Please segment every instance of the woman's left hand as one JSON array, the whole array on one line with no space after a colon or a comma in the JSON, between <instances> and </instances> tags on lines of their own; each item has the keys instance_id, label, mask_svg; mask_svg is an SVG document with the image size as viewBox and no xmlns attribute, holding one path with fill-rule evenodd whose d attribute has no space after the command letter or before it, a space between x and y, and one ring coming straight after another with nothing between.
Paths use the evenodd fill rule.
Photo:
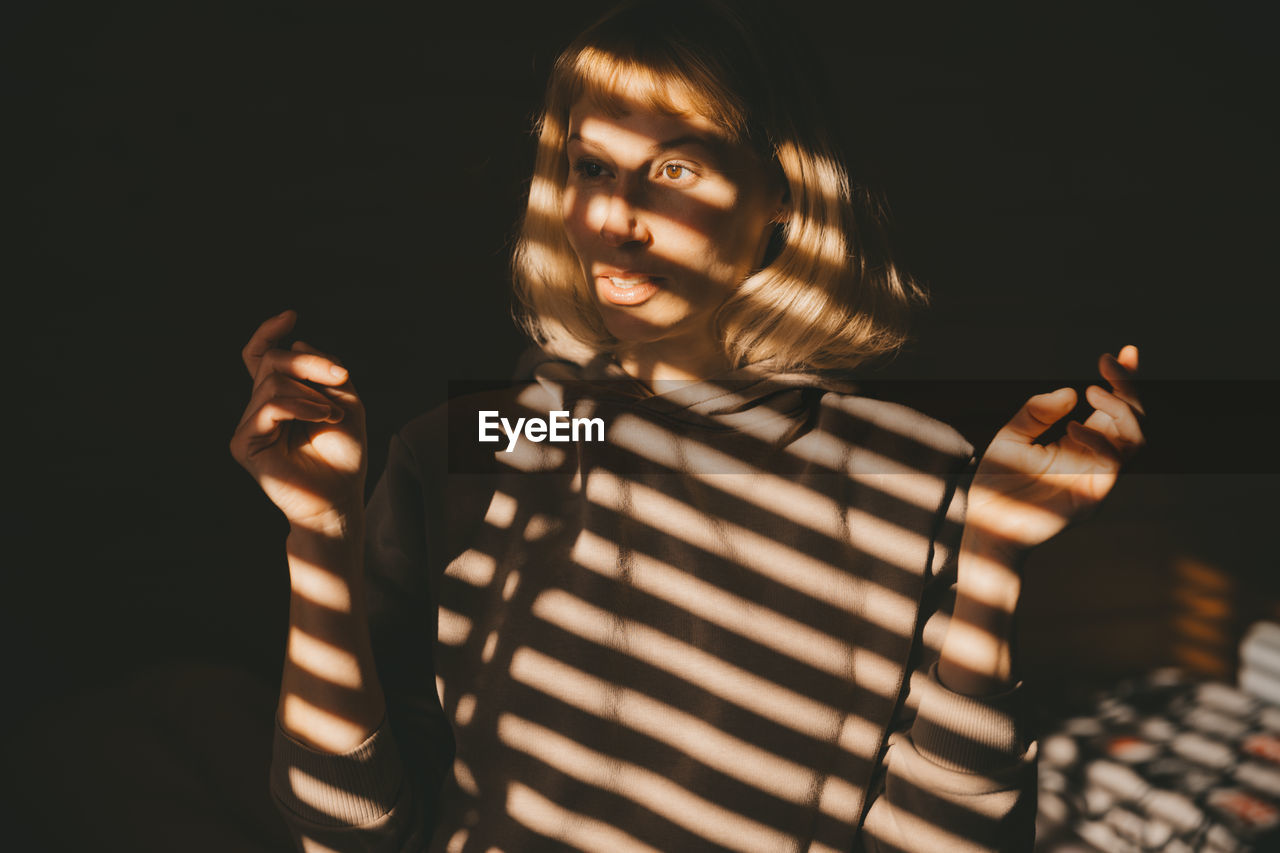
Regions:
<instances>
[{"instance_id":1,"label":"woman's left hand","mask_svg":"<svg viewBox=\"0 0 1280 853\"><path fill-rule=\"evenodd\" d=\"M1015 555L1045 541L1094 508L1112 489L1123 461L1145 444L1139 420L1143 413L1133 382L1138 366L1138 349L1132 345L1124 347L1116 358L1106 353L1099 359L1099 370L1111 390L1093 384L1085 390L1086 401L1095 409L1083 423L1069 421L1066 434L1051 444L1037 445L1034 440L1073 409L1078 395L1070 387L1031 397L1020 411L998 432L980 461L970 492L965 535L971 547L979 539L986 550Z\"/></svg>"}]
</instances>

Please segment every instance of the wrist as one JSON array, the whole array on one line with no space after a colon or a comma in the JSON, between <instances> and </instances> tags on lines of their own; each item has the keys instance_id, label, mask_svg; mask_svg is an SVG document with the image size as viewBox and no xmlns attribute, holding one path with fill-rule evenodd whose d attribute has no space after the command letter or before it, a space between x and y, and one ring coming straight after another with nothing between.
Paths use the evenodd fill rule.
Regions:
<instances>
[{"instance_id":1,"label":"wrist","mask_svg":"<svg viewBox=\"0 0 1280 853\"><path fill-rule=\"evenodd\" d=\"M979 556L986 561L1001 564L1013 569L1018 569L1031 549L1028 545L995 532L993 528L972 518L966 518L961 544L961 550Z\"/></svg>"},{"instance_id":2,"label":"wrist","mask_svg":"<svg viewBox=\"0 0 1280 853\"><path fill-rule=\"evenodd\" d=\"M354 507L334 507L316 514L296 519L290 519L290 540L299 539L331 540L335 542L362 538L364 526L364 508L356 504Z\"/></svg>"},{"instance_id":3,"label":"wrist","mask_svg":"<svg viewBox=\"0 0 1280 853\"><path fill-rule=\"evenodd\" d=\"M1011 547L1009 542L965 530L958 559L956 588L959 599L968 599L998 611L1012 613L1020 597L1022 585L1021 568L1026 555L1026 549Z\"/></svg>"},{"instance_id":4,"label":"wrist","mask_svg":"<svg viewBox=\"0 0 1280 853\"><path fill-rule=\"evenodd\" d=\"M290 584L295 606L304 603L318 605L336 614L356 614L360 608L364 539L364 516L361 510L354 514L335 513L312 517L302 524L294 523L286 540Z\"/></svg>"}]
</instances>

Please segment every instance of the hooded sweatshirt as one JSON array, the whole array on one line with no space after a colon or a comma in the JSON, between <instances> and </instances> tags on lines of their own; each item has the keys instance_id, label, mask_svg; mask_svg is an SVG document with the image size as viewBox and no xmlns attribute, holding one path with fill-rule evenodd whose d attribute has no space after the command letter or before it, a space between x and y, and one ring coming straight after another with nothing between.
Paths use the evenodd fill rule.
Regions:
<instances>
[{"instance_id":1,"label":"hooded sweatshirt","mask_svg":"<svg viewBox=\"0 0 1280 853\"><path fill-rule=\"evenodd\" d=\"M708 381L661 386L654 394L604 357L583 366L545 359L531 367L532 381L460 397L400 430L368 510L365 572L375 655L387 702L387 718L365 743L346 755L323 754L277 730L271 789L302 850L500 852L550 849L664 851L1031 850L1034 832L1036 746L1020 720L1021 684L996 696L971 697L948 690L936 677L936 663L952 605L971 446L954 430L906 407L858 395L854 387L818 377L739 370ZM577 440L480 439L482 418L556 420L582 420Z\"/></svg>"}]
</instances>

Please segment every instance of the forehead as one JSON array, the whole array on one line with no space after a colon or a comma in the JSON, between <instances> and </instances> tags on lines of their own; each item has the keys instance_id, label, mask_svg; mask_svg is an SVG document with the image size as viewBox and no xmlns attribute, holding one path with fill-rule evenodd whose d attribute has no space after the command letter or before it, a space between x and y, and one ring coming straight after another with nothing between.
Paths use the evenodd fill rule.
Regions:
<instances>
[{"instance_id":1,"label":"forehead","mask_svg":"<svg viewBox=\"0 0 1280 853\"><path fill-rule=\"evenodd\" d=\"M570 110L569 125L570 138L591 145L622 149L649 149L657 145L678 141L682 144L700 144L715 153L727 153L738 146L725 136L722 129L707 117L695 113L673 114L636 105L627 110L605 109L591 101L581 101Z\"/></svg>"}]
</instances>

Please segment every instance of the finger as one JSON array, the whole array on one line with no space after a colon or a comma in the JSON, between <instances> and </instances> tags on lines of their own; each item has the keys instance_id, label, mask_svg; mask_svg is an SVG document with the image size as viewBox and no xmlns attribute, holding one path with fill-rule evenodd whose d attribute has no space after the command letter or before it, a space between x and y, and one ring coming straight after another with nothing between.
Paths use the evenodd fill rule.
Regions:
<instances>
[{"instance_id":1,"label":"finger","mask_svg":"<svg viewBox=\"0 0 1280 853\"><path fill-rule=\"evenodd\" d=\"M1111 386L1114 393L1132 408L1140 416L1145 415L1133 380L1136 372L1137 356L1135 347L1130 346L1122 349L1121 354L1127 357L1130 352L1133 356L1123 361L1109 354L1103 354L1099 360L1099 371L1102 376Z\"/></svg>"},{"instance_id":2,"label":"finger","mask_svg":"<svg viewBox=\"0 0 1280 853\"><path fill-rule=\"evenodd\" d=\"M1105 461L1106 468L1118 469L1121 462L1120 454L1106 436L1099 432L1072 420L1067 425L1067 432L1069 439L1093 452L1096 457L1095 461Z\"/></svg>"},{"instance_id":3,"label":"finger","mask_svg":"<svg viewBox=\"0 0 1280 853\"><path fill-rule=\"evenodd\" d=\"M259 433L267 432L286 420L298 420L317 423L327 421L333 417L333 408L329 405L295 397L282 397L272 399L259 408L248 421L252 431Z\"/></svg>"},{"instance_id":4,"label":"finger","mask_svg":"<svg viewBox=\"0 0 1280 853\"><path fill-rule=\"evenodd\" d=\"M1139 349L1134 345L1127 345L1123 347L1118 355L1117 360L1131 372L1137 373L1139 365Z\"/></svg>"},{"instance_id":5,"label":"finger","mask_svg":"<svg viewBox=\"0 0 1280 853\"><path fill-rule=\"evenodd\" d=\"M300 340L293 343L292 347L293 351L319 356L324 358L341 367L345 368L341 360L335 356L325 353L306 342ZM334 389L327 388L323 389L326 393L338 389L348 391L351 395L355 395L355 390L349 379ZM330 396L340 397L341 395L330 394Z\"/></svg>"},{"instance_id":6,"label":"finger","mask_svg":"<svg viewBox=\"0 0 1280 853\"><path fill-rule=\"evenodd\" d=\"M332 407L301 398L283 397L270 400L255 410L241 423L233 438L232 446L237 458L246 458L274 444L280 437L285 426L292 421L319 423L329 422L333 415Z\"/></svg>"},{"instance_id":7,"label":"finger","mask_svg":"<svg viewBox=\"0 0 1280 853\"><path fill-rule=\"evenodd\" d=\"M333 407L298 398L283 397L270 400L253 413L247 420L244 428L251 440L278 434L281 427L291 421L300 421L312 423L329 423L334 416Z\"/></svg>"},{"instance_id":8,"label":"finger","mask_svg":"<svg viewBox=\"0 0 1280 853\"><path fill-rule=\"evenodd\" d=\"M291 348L295 351L324 357L332 361L337 364L341 365L341 361L337 358L324 352L301 340L298 340L293 343Z\"/></svg>"},{"instance_id":9,"label":"finger","mask_svg":"<svg viewBox=\"0 0 1280 853\"><path fill-rule=\"evenodd\" d=\"M1015 437L1029 443L1042 434L1055 423L1070 412L1075 405L1077 398L1076 392L1070 388L1061 388L1051 392L1032 396L1005 426L1000 431L1000 437Z\"/></svg>"},{"instance_id":10,"label":"finger","mask_svg":"<svg viewBox=\"0 0 1280 853\"><path fill-rule=\"evenodd\" d=\"M319 389L325 396L349 409L357 409L362 406L356 390L348 375L347 381L335 386L327 386ZM320 356L330 360L336 364L341 365L341 361L335 357L322 352L303 341L295 341L292 348L297 351Z\"/></svg>"},{"instance_id":11,"label":"finger","mask_svg":"<svg viewBox=\"0 0 1280 853\"><path fill-rule=\"evenodd\" d=\"M257 378L260 360L274 346L275 342L289 333L293 328L297 319L296 311L289 309L262 323L255 331L248 342L242 350L242 359L251 377Z\"/></svg>"},{"instance_id":12,"label":"finger","mask_svg":"<svg viewBox=\"0 0 1280 853\"><path fill-rule=\"evenodd\" d=\"M270 349L260 359L257 377L260 382L274 371L300 380L314 382L322 386L334 386L344 384L349 378L346 369L324 356L278 349Z\"/></svg>"},{"instance_id":13,"label":"finger","mask_svg":"<svg viewBox=\"0 0 1280 853\"><path fill-rule=\"evenodd\" d=\"M281 373L272 372L256 385L241 422L248 420L253 412L266 403L277 398L297 398L307 400L321 406L329 407L340 413L342 408L317 388Z\"/></svg>"},{"instance_id":14,"label":"finger","mask_svg":"<svg viewBox=\"0 0 1280 853\"><path fill-rule=\"evenodd\" d=\"M1145 442L1140 424L1132 407L1119 397L1094 384L1086 389L1086 400L1096 409L1083 424L1105 434L1111 434L1119 443L1119 449L1126 451L1135 450Z\"/></svg>"}]
</instances>

